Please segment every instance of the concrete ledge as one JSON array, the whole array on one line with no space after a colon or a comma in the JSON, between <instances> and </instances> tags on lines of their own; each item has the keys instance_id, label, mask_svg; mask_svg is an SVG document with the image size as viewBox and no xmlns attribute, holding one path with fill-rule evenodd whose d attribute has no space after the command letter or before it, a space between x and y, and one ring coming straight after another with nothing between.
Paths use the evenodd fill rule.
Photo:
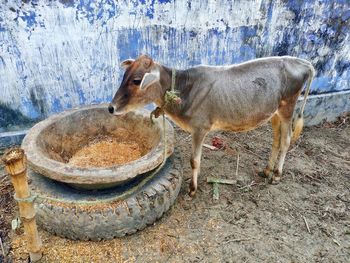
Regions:
<instances>
[{"instance_id":1,"label":"concrete ledge","mask_svg":"<svg viewBox=\"0 0 350 263\"><path fill-rule=\"evenodd\" d=\"M333 93L317 95L309 95L305 108L304 114L305 126L311 126L319 124L325 121L331 122L336 120L338 116L342 115L344 113L350 112L350 90L346 90L348 91L344 91ZM298 102L298 107L300 107L302 103L303 97L301 97Z\"/></svg>"},{"instance_id":2,"label":"concrete ledge","mask_svg":"<svg viewBox=\"0 0 350 263\"><path fill-rule=\"evenodd\" d=\"M0 148L7 148L12 146L21 144L22 141L28 130L20 130L22 131L6 132L0 133Z\"/></svg>"},{"instance_id":3,"label":"concrete ledge","mask_svg":"<svg viewBox=\"0 0 350 263\"><path fill-rule=\"evenodd\" d=\"M311 126L319 124L325 121L335 121L337 117L346 112L350 112L350 90L340 92L318 95L309 95L307 103L305 107L304 117L306 126ZM6 148L11 146L20 144L25 135L28 130L23 130L19 131L11 132L6 132L0 133L0 148ZM303 97L301 97L298 102L297 107L300 107L302 103Z\"/></svg>"}]
</instances>

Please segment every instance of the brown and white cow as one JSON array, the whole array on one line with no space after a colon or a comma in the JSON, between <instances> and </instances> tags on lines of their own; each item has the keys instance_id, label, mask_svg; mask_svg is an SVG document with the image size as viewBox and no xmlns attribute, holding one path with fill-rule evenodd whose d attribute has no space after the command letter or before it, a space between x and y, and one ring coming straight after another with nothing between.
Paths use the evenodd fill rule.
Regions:
<instances>
[{"instance_id":1,"label":"brown and white cow","mask_svg":"<svg viewBox=\"0 0 350 263\"><path fill-rule=\"evenodd\" d=\"M180 127L192 134L192 155L191 159L192 179L190 186L190 196L194 195L197 189L197 178L199 173L202 147L205 136L211 131L217 130L246 131L254 129L271 120L273 131L273 138L272 152L267 166L263 174L272 178L271 182L276 184L280 180L285 157L291 141L297 139L301 132L303 125L303 112L306 100L315 71L312 65L308 61L290 56L261 58L243 63L227 66L199 66L183 70L174 70L155 62L149 56L143 55L134 60L126 60L121 64L126 70L121 84L108 108L110 112L117 115L123 114L153 102L159 107L163 107L164 112ZM182 102L176 107L165 106L165 92L171 90L172 74L175 74L175 88ZM295 106L299 96L306 83L306 90L303 105L300 112L294 122L294 131L292 122ZM277 156L280 155L278 163L276 168Z\"/></svg>"}]
</instances>

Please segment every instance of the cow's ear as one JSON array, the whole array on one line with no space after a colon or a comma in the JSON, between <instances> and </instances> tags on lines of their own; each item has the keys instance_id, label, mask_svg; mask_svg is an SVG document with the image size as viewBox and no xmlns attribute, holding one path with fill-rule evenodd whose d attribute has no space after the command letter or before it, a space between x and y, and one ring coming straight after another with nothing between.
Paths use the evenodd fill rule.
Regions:
<instances>
[{"instance_id":1,"label":"cow's ear","mask_svg":"<svg viewBox=\"0 0 350 263\"><path fill-rule=\"evenodd\" d=\"M119 65L125 69L129 67L134 61L133 59L128 59L126 60L125 60Z\"/></svg>"},{"instance_id":2,"label":"cow's ear","mask_svg":"<svg viewBox=\"0 0 350 263\"><path fill-rule=\"evenodd\" d=\"M155 70L148 73L147 72L144 76L140 85L140 89L145 89L150 86L154 84L160 80L160 74L159 70Z\"/></svg>"}]
</instances>

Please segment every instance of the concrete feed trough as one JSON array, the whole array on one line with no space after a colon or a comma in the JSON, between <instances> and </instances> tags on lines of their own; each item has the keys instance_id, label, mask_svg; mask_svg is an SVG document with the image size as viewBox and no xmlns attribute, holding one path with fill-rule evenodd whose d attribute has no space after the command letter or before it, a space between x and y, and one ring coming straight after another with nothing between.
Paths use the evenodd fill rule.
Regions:
<instances>
[{"instance_id":1,"label":"concrete feed trough","mask_svg":"<svg viewBox=\"0 0 350 263\"><path fill-rule=\"evenodd\" d=\"M153 125L150 121L148 111L143 111L131 112L125 115L117 116L111 115L107 110L107 105L96 105L72 110L51 117L37 124L31 129L23 140L22 147L26 152L29 166L32 170L46 177L78 187L88 189L97 189L109 187L128 182L138 176L155 168L161 164L163 160L164 145L163 140L162 123L161 118L157 119ZM128 140L135 142L140 145L141 150L141 158L124 164L107 167L98 167L80 168L68 163L73 154L93 140L97 138L115 138L121 131L125 133ZM166 123L167 156L172 155L174 144L174 139L173 128L167 120ZM117 152L114 154L121 154Z\"/></svg>"},{"instance_id":2,"label":"concrete feed trough","mask_svg":"<svg viewBox=\"0 0 350 263\"><path fill-rule=\"evenodd\" d=\"M28 133L23 142L22 147L26 153L29 167L28 172L31 182L30 186L32 194L36 196L35 204L37 219L40 226L51 233L71 239L90 240L110 239L134 233L153 223L165 213L175 201L180 191L182 180L182 165L179 153L173 153L174 147L174 133L171 125L167 120L165 124L166 128L167 156L170 156L162 166L164 149L162 117L157 119L153 125L149 118L149 112L145 111L132 112L122 116L114 116L107 112L107 105L97 105L71 110L51 117L35 125ZM111 138L116 141L120 139L130 142L140 150L136 160L106 167L99 167L80 168L71 164L70 160L82 149L89 148L96 141L107 141ZM105 165L104 158L112 157L105 152L93 151L93 156L103 156L101 163ZM127 150L122 147L115 154L126 155ZM115 147L110 152L114 154Z\"/></svg>"}]
</instances>

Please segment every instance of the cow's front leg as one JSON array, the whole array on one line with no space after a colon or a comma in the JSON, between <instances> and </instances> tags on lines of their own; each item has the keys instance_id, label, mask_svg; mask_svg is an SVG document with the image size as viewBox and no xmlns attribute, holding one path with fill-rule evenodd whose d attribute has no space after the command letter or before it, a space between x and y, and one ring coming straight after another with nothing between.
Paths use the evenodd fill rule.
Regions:
<instances>
[{"instance_id":1,"label":"cow's front leg","mask_svg":"<svg viewBox=\"0 0 350 263\"><path fill-rule=\"evenodd\" d=\"M192 134L192 154L191 158L192 178L190 185L190 190L189 194L190 196L194 196L196 192L197 188L197 181L198 175L200 171L200 166L202 150L202 145L205 137L207 133L207 131L199 129L195 130Z\"/></svg>"}]
</instances>

